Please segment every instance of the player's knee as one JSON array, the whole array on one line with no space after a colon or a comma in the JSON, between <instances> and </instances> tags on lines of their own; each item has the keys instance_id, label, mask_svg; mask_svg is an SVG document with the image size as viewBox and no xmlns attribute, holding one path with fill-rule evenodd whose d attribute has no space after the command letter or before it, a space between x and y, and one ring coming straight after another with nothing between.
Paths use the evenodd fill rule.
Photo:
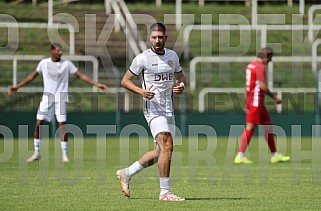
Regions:
<instances>
[{"instance_id":1,"label":"player's knee","mask_svg":"<svg viewBox=\"0 0 321 211\"><path fill-rule=\"evenodd\" d=\"M271 123L269 122L265 123L263 125L265 132L272 133L273 133L273 127Z\"/></svg>"},{"instance_id":2,"label":"player's knee","mask_svg":"<svg viewBox=\"0 0 321 211\"><path fill-rule=\"evenodd\" d=\"M173 142L172 138L171 133L167 132L165 132L163 136L164 146L165 144L165 150L168 152L172 152L173 150Z\"/></svg>"},{"instance_id":3,"label":"player's knee","mask_svg":"<svg viewBox=\"0 0 321 211\"><path fill-rule=\"evenodd\" d=\"M160 142L160 146L161 144L160 150L163 150L167 152L172 152L173 150L173 142L172 137L170 132L163 132L159 134Z\"/></svg>"}]
</instances>

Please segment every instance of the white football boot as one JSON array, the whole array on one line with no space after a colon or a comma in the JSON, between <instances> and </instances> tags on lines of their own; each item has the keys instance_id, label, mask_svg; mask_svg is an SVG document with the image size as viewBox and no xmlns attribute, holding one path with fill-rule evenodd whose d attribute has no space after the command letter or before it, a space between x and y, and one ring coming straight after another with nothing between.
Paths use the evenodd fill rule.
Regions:
<instances>
[{"instance_id":1,"label":"white football boot","mask_svg":"<svg viewBox=\"0 0 321 211\"><path fill-rule=\"evenodd\" d=\"M40 153L38 152L34 152L32 156L27 159L27 162L32 162L40 159Z\"/></svg>"},{"instance_id":2,"label":"white football boot","mask_svg":"<svg viewBox=\"0 0 321 211\"><path fill-rule=\"evenodd\" d=\"M129 198L130 197L130 193L129 186L131 178L130 176L126 175L124 169L120 169L122 170L117 170L116 174L118 178L120 181L120 185L121 189L125 196Z\"/></svg>"}]
</instances>

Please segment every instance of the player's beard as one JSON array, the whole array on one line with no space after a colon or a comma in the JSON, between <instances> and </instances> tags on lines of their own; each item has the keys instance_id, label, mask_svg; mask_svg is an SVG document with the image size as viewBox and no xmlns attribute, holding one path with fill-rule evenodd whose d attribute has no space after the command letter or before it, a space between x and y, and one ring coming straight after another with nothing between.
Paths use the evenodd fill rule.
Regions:
<instances>
[{"instance_id":1,"label":"player's beard","mask_svg":"<svg viewBox=\"0 0 321 211\"><path fill-rule=\"evenodd\" d=\"M152 46L154 47L152 47L154 52L159 53L163 53L165 44L164 42L162 45L156 44ZM158 48L155 48L156 47Z\"/></svg>"},{"instance_id":2,"label":"player's beard","mask_svg":"<svg viewBox=\"0 0 321 211\"><path fill-rule=\"evenodd\" d=\"M52 55L52 61L57 62L59 62L61 59L61 54L59 55Z\"/></svg>"}]
</instances>

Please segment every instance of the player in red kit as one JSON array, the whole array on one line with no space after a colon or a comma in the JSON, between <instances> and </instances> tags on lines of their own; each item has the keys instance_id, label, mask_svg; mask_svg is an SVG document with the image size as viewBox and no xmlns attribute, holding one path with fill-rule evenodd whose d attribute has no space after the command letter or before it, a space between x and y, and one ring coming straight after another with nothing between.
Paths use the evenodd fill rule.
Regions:
<instances>
[{"instance_id":1,"label":"player in red kit","mask_svg":"<svg viewBox=\"0 0 321 211\"><path fill-rule=\"evenodd\" d=\"M269 91L266 81L266 65L272 60L273 52L272 48L267 47L259 50L258 54L256 59L249 64L246 69L246 98L245 102L246 122L246 127L242 134L240 138L240 144L238 153L234 159L234 163L238 164L242 163L249 164L253 162L244 156L244 152L245 152L257 125L262 124L264 127L265 138L267 142L272 155L271 159L271 163L284 162L290 160L290 157L277 153L274 138L272 127L271 119L269 114L264 104L265 95L267 95L274 99L275 103L277 104L281 103L281 99Z\"/></svg>"}]
</instances>

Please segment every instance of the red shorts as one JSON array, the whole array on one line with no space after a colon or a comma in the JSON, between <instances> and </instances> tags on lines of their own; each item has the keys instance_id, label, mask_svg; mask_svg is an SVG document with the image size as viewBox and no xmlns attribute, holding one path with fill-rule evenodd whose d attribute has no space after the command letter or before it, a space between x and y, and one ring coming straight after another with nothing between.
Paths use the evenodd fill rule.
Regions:
<instances>
[{"instance_id":1,"label":"red shorts","mask_svg":"<svg viewBox=\"0 0 321 211\"><path fill-rule=\"evenodd\" d=\"M271 122L271 119L269 114L265 106L253 107L255 106L250 106L248 107L247 108L246 117L246 121L247 123L260 124L266 122Z\"/></svg>"}]
</instances>

